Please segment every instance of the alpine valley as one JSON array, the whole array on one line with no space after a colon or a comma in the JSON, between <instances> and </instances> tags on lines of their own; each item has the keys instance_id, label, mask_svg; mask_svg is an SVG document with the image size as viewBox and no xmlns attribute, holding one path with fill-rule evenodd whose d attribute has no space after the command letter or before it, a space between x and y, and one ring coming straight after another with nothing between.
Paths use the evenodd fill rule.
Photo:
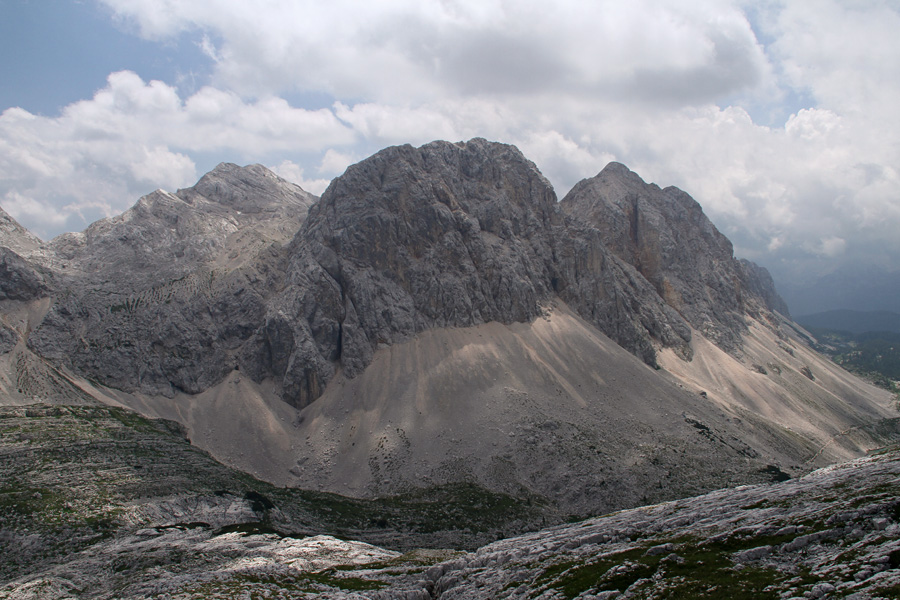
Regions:
<instances>
[{"instance_id":1,"label":"alpine valley","mask_svg":"<svg viewBox=\"0 0 900 600\"><path fill-rule=\"evenodd\" d=\"M261 167L221 164L190 189L152 192L120 215L44 243L0 211L0 598L537 598L897 597L900 591L900 418L895 396L852 375L813 350L815 337L793 322L766 269L734 257L733 247L686 192L649 184L618 162L576 185L561 201L536 167L513 146L477 139L388 148L345 170L319 199Z\"/></svg>"}]
</instances>

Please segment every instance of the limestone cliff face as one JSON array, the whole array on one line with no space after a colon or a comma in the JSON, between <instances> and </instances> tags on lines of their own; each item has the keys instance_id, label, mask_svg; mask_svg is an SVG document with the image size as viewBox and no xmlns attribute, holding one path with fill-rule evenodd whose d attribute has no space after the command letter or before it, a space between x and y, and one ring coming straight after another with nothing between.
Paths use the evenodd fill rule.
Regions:
<instances>
[{"instance_id":1,"label":"limestone cliff face","mask_svg":"<svg viewBox=\"0 0 900 600\"><path fill-rule=\"evenodd\" d=\"M683 320L661 300L639 274L605 249L597 232L565 219L551 185L515 147L477 139L462 144L436 142L416 149L409 146L389 148L352 167L329 187L292 243L286 290L271 304L253 354L269 356L268 364L247 365L257 379L273 374L283 379L283 398L301 408L316 398L339 366L350 377L364 370L378 346L405 340L427 329L469 326L493 321L503 323L528 322L541 314L543 304L557 295L572 303L589 321L650 364L655 364L654 342L678 346L688 355L690 332Z\"/></svg>"},{"instance_id":2,"label":"limestone cliff face","mask_svg":"<svg viewBox=\"0 0 900 600\"><path fill-rule=\"evenodd\" d=\"M515 147L474 140L466 144L433 143L417 149L409 146L389 148L354 166L328 188L292 244L288 287L270 309L265 333L269 348L289 351L288 357L273 356L273 368L285 364L285 397L300 407L316 398L339 364L350 377L367 367L377 346L394 343L435 327L469 326L490 321L513 322L529 321L541 313L540 303L549 297L553 254L550 228L564 223L551 186Z\"/></svg>"},{"instance_id":3,"label":"limestone cliff face","mask_svg":"<svg viewBox=\"0 0 900 600\"><path fill-rule=\"evenodd\" d=\"M46 295L49 291L50 285L48 279L48 274L39 267L8 248L0 246L0 300L14 300L25 301L35 299Z\"/></svg>"},{"instance_id":4,"label":"limestone cliff face","mask_svg":"<svg viewBox=\"0 0 900 600\"><path fill-rule=\"evenodd\" d=\"M83 233L61 235L50 244L57 275L55 303L29 339L30 347L44 357L66 365L83 375L117 389L169 396L178 390L196 394L214 384L237 365L241 346L263 319L267 295L280 285L283 257L281 246L297 230L315 197L257 165L243 168L223 163L194 186L173 194L156 190L120 216L96 222Z\"/></svg>"},{"instance_id":5,"label":"limestone cliff face","mask_svg":"<svg viewBox=\"0 0 900 600\"><path fill-rule=\"evenodd\" d=\"M561 202L561 207L567 214L599 231L606 247L618 257L636 269L654 288L659 296L693 327L726 351L735 352L740 348L746 313L762 310L778 310L786 314L786 307L776 292L767 271L751 263L735 259L731 242L714 227L696 201L683 191L673 187L662 189L653 184L648 184L622 164L612 162L596 176L579 182Z\"/></svg>"},{"instance_id":6,"label":"limestone cliff face","mask_svg":"<svg viewBox=\"0 0 900 600\"><path fill-rule=\"evenodd\" d=\"M790 316L788 305L775 288L774 280L767 269L746 259L739 260L742 271L742 280L744 288L747 292L744 297L761 301L766 309L777 312L785 316Z\"/></svg>"},{"instance_id":7,"label":"limestone cliff face","mask_svg":"<svg viewBox=\"0 0 900 600\"><path fill-rule=\"evenodd\" d=\"M690 325L730 350L739 346L744 312L751 307L766 309L777 297L754 270L734 260L730 243L711 225L696 202L679 190L650 187L621 165L610 165L599 176L578 184L562 203L533 163L512 146L475 139L465 143L436 142L420 147L391 147L351 167L318 200L259 166L220 165L191 188L172 194L157 190L121 216L96 222L83 233L60 236L49 245L55 270L55 302L28 341L32 350L111 387L160 395L202 392L237 367L258 382L273 378L283 400L300 408L316 399L339 370L351 378L366 369L378 347L404 341L428 329L532 321L554 297L564 300L577 314L648 364L656 366L658 348L670 347L687 360L692 356Z\"/></svg>"}]
</instances>

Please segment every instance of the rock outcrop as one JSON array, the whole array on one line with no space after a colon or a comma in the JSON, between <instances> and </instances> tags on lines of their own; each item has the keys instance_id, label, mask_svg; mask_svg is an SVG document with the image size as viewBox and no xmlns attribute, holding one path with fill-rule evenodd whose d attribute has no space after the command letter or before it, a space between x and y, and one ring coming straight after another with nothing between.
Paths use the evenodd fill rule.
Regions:
<instances>
[{"instance_id":1,"label":"rock outcrop","mask_svg":"<svg viewBox=\"0 0 900 600\"><path fill-rule=\"evenodd\" d=\"M192 187L173 194L156 190L122 215L95 223L84 232L59 236L50 245L59 280L54 304L28 342L38 354L116 389L171 396L178 390L194 394L210 387L236 366L241 346L264 320L266 297L281 285L284 255L282 244L298 229L315 197L257 165L242 168L223 163Z\"/></svg>"},{"instance_id":2,"label":"rock outcrop","mask_svg":"<svg viewBox=\"0 0 900 600\"><path fill-rule=\"evenodd\" d=\"M35 406L15 409L1 408L0 471L8 485L0 505L0 598L197 599L214 597L317 598L350 600L542 598L719 598L725 595L752 598L895 598L900 585L900 449L895 447L789 481L719 490L700 496L628 510L512 536L535 522L521 519L538 511L469 486L460 497L447 488L373 503L270 486L229 470L189 446L172 423L140 419L119 408Z\"/></svg>"},{"instance_id":3,"label":"rock outcrop","mask_svg":"<svg viewBox=\"0 0 900 600\"><path fill-rule=\"evenodd\" d=\"M36 299L47 295L50 290L46 274L41 272L40 268L8 248L0 246L0 301L7 300L27 301Z\"/></svg>"},{"instance_id":4,"label":"rock outcrop","mask_svg":"<svg viewBox=\"0 0 900 600\"><path fill-rule=\"evenodd\" d=\"M744 317L749 311L758 314L759 309L787 311L784 303L776 294L768 272L747 261L739 261L734 256L731 242L714 227L696 201L683 191L673 187L661 189L654 184L648 184L622 164L612 162L596 176L579 182L561 201L561 207L566 213L598 230L607 247L616 256L635 268L654 288L659 296L697 330L726 351L735 352L741 348L741 335L746 329Z\"/></svg>"}]
</instances>

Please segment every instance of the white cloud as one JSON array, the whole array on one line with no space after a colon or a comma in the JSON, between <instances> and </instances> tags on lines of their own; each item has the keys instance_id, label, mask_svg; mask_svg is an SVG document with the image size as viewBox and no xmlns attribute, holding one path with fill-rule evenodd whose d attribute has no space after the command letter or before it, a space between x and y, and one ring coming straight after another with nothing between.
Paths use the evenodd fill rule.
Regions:
<instances>
[{"instance_id":1,"label":"white cloud","mask_svg":"<svg viewBox=\"0 0 900 600\"><path fill-rule=\"evenodd\" d=\"M847 243L844 239L837 237L829 237L821 240L817 249L816 252L825 256L833 258L841 254L845 251Z\"/></svg>"},{"instance_id":2,"label":"white cloud","mask_svg":"<svg viewBox=\"0 0 900 600\"><path fill-rule=\"evenodd\" d=\"M830 110L810 108L800 110L797 114L792 114L785 125L785 130L789 135L798 137L808 141L826 141L822 139L840 125L841 118Z\"/></svg>"},{"instance_id":3,"label":"white cloud","mask_svg":"<svg viewBox=\"0 0 900 600\"><path fill-rule=\"evenodd\" d=\"M139 196L159 187L172 190L194 184L198 175L192 154L206 152L236 156L246 162L257 162L275 154L317 152L328 146L353 143L356 135L328 110L307 110L290 107L282 98L266 98L247 104L234 94L206 87L182 102L176 89L158 81L145 82L135 74L127 71L110 74L107 85L91 98L67 106L58 117L37 116L15 107L0 114L0 202L7 211L44 238L66 229L81 229L93 219L119 213L135 202Z\"/></svg>"},{"instance_id":4,"label":"white cloud","mask_svg":"<svg viewBox=\"0 0 900 600\"><path fill-rule=\"evenodd\" d=\"M324 155L318 170L320 174L329 174L335 176L339 175L345 171L348 166L360 160L360 158L351 153L343 153L331 148L326 151Z\"/></svg>"},{"instance_id":5,"label":"white cloud","mask_svg":"<svg viewBox=\"0 0 900 600\"><path fill-rule=\"evenodd\" d=\"M103 0L120 18L136 24L146 37L158 39L196 29L203 32L203 48L216 59L217 82L245 94L278 93L293 89L325 91L337 97L352 97L374 102L434 100L440 97L479 94L527 94L553 87L565 88L570 93L627 97L651 104L677 105L733 93L759 83L769 72L765 55L741 9L730 2L681 2L641 0L626 3L610 0L587 3L573 0L554 3L446 0L396 0L373 3L339 0L330 2L269 0L251 3L228 0L195 0L189 3L152 0Z\"/></svg>"},{"instance_id":6,"label":"white cloud","mask_svg":"<svg viewBox=\"0 0 900 600\"><path fill-rule=\"evenodd\" d=\"M785 264L802 259L863 257L866 252L894 252L900 265L900 112L900 12L895 2L872 0L854 2L659 0L536 3L499 0L387 0L383 2L272 0L248 3L235 0L102 0L126 26L155 41L190 35L212 61L209 85L186 97L164 82L146 82L132 72L115 73L93 99L72 104L54 119L11 108L0 117L0 201L12 214L48 214L45 231L76 222L66 215L122 211L150 186L171 188L192 184L202 159L273 163L277 172L317 194L349 164L387 145L483 137L518 145L564 195L578 179L596 174L610 159L623 162L649 181L681 187L693 195L736 246L766 264ZM298 107L308 95L317 98L309 108Z\"/></svg>"},{"instance_id":7,"label":"white cloud","mask_svg":"<svg viewBox=\"0 0 900 600\"><path fill-rule=\"evenodd\" d=\"M900 43L896 33L900 27L900 13L896 2L889 0L862 0L851 3L834 0L822 0L815 2L774 2L777 11L770 19L771 33L777 37L770 52L783 66L783 71L794 87L809 90L824 107L846 114L877 112L881 116L895 115L898 102L897 74L900 70Z\"/></svg>"}]
</instances>

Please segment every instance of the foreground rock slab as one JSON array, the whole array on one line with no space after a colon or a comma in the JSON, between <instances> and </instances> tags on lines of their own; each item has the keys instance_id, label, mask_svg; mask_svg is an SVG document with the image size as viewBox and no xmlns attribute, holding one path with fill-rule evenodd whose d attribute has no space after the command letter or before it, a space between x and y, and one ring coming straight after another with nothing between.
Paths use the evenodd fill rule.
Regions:
<instances>
[{"instance_id":1,"label":"foreground rock slab","mask_svg":"<svg viewBox=\"0 0 900 600\"><path fill-rule=\"evenodd\" d=\"M900 591L900 455L896 450L820 470L796 481L718 491L703 496L636 509L491 544L459 560L437 566L428 573L441 599L484 598L826 598L897 598Z\"/></svg>"},{"instance_id":2,"label":"foreground rock slab","mask_svg":"<svg viewBox=\"0 0 900 600\"><path fill-rule=\"evenodd\" d=\"M237 528L215 531L203 526L153 527L123 532L76 553L64 562L7 583L0 591L2 599L51 598L394 598L450 600L500 598L852 598L856 600L897 598L900 593L900 447L816 472L798 480L721 490L698 497L633 509L496 542L469 553L432 549L398 553L359 542L339 540L329 536L294 537Z\"/></svg>"}]
</instances>

